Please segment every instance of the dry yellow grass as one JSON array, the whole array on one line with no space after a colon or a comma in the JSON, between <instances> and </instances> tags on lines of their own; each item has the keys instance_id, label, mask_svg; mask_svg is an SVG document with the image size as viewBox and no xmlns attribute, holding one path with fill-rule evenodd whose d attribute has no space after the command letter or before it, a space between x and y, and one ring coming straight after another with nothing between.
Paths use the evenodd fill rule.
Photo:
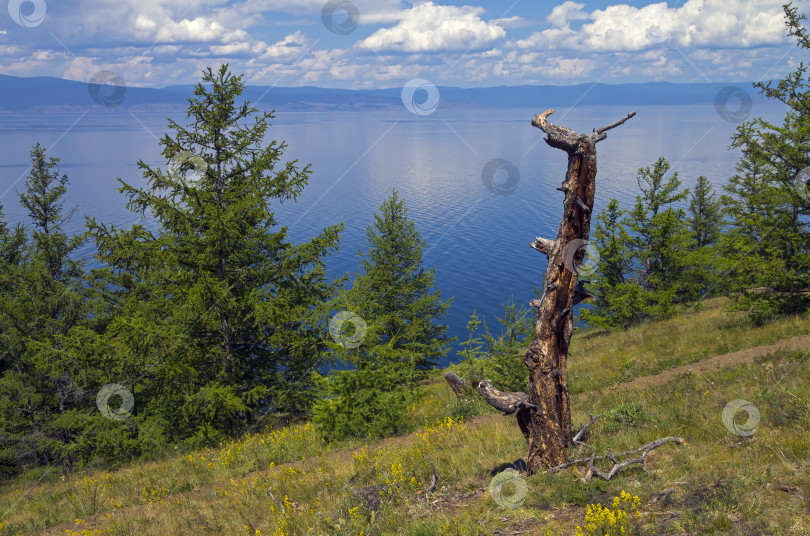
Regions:
<instances>
[{"instance_id":1,"label":"dry yellow grass","mask_svg":"<svg viewBox=\"0 0 810 536\"><path fill-rule=\"evenodd\" d=\"M780 352L734 367L671 377L666 384L603 394L595 389L714 355L809 332L808 318L788 318L756 329L728 315L713 301L704 310L667 322L645 325L620 334L573 336L570 379L584 395L573 400L573 422L586 423L589 414L604 413L586 439L599 453L633 448L661 436L680 435L688 440L687 446L665 445L648 456L647 471L630 469L609 482L579 480L584 471L572 468L559 474L539 474L527 479L526 500L515 510L500 507L486 489L494 474L525 455L526 446L513 417L490 414L460 421L449 417L453 393L438 377L427 389L428 396L408 409L412 419L422 424L416 433L375 443L323 444L309 423L250 435L218 448L168 457L160 461L136 463L114 471L94 471L65 475L28 475L5 483L0 495L5 512L0 520L0 534L162 535L209 534L275 535L310 534L341 535L396 534L408 535L521 533L572 536L584 522L588 504L607 504L624 491L640 498L641 530L658 534L807 534L810 523L810 357L807 351ZM722 421L723 408L733 399L749 399L762 416L753 438L733 435ZM673 487L667 502L650 503L656 492ZM434 466L439 481L436 491L426 495Z\"/></svg>"}]
</instances>

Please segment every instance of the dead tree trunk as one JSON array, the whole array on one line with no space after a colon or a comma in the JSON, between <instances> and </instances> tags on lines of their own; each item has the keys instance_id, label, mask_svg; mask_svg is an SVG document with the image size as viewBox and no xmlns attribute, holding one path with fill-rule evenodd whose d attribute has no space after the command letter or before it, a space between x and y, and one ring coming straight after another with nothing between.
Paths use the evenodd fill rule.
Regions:
<instances>
[{"instance_id":1,"label":"dead tree trunk","mask_svg":"<svg viewBox=\"0 0 810 536\"><path fill-rule=\"evenodd\" d=\"M547 134L546 143L552 147L564 150L568 155L568 164L565 179L560 189L565 195L562 220L555 240L536 238L531 247L545 254L548 259L541 300L531 303L537 308L535 334L523 360L529 370L528 393L507 393L496 390L489 381L480 382L475 388L492 406L508 414L516 413L517 421L528 443L528 475L566 463L566 447L572 444L573 439L567 378L567 353L573 329L572 307L589 296L577 279L577 267L586 252L581 246L589 237L591 213L594 201L596 169L596 143L606 138L605 132L622 124L635 115L635 111L615 122L597 129L589 134L580 134L548 122L546 118L555 111L549 110L534 117L531 124Z\"/></svg>"}]
</instances>

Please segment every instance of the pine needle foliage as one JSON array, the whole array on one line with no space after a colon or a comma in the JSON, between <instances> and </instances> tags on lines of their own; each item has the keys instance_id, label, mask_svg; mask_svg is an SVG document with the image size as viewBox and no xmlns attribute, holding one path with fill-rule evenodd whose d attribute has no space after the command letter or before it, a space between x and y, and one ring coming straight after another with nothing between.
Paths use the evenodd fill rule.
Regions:
<instances>
[{"instance_id":1,"label":"pine needle foliage","mask_svg":"<svg viewBox=\"0 0 810 536\"><path fill-rule=\"evenodd\" d=\"M30 151L31 167L26 179L24 192L18 194L21 206L27 211L30 227L20 224L9 230L0 210L0 474L7 475L38 465L61 464L68 467L81 462L87 457L89 449L79 441L85 431L100 421L87 406L88 386L96 385L102 379L106 354L95 350L96 334L91 327L94 305L81 262L73 255L86 239L84 234L68 236L62 228L76 209L66 212L64 206L68 177L59 172L59 158L47 156L47 150L38 143Z\"/></svg>"},{"instance_id":2,"label":"pine needle foliage","mask_svg":"<svg viewBox=\"0 0 810 536\"><path fill-rule=\"evenodd\" d=\"M343 292L333 306L336 311L349 311L362 319L364 331L361 344L354 348L333 342L334 359L349 370L333 370L328 378L320 378L325 397L313 410L313 417L324 435L333 439L347 437L379 437L405 432L408 426L407 405L418 394L420 385L448 350L447 326L440 322L452 300L442 301L440 291L435 289L435 268L424 269L422 256L426 246L408 212L404 201L394 189L374 216L374 223L366 228L368 248L365 252L360 251L360 272L356 274L351 288Z\"/></svg>"},{"instance_id":3,"label":"pine needle foliage","mask_svg":"<svg viewBox=\"0 0 810 536\"><path fill-rule=\"evenodd\" d=\"M185 127L170 119L168 133L161 139L167 170L137 162L148 185L141 189L119 180L129 210L149 216L154 224L118 229L88 220L104 269L97 273L113 291L108 336L126 349L115 374L135 393L139 415L159 427L172 440L182 440L194 446L213 444L255 426L267 412L304 415L316 397L313 374L323 363L325 347L319 324L326 303L333 298L342 281L326 282L324 258L337 247L342 224L329 226L308 242L294 245L274 215L272 204L296 200L309 180L310 166L299 167L296 161L281 161L287 144L264 140L273 112L260 113L247 102L236 103L244 88L243 77L231 74L226 63L215 72L208 67L190 98Z\"/></svg>"},{"instance_id":4,"label":"pine needle foliage","mask_svg":"<svg viewBox=\"0 0 810 536\"><path fill-rule=\"evenodd\" d=\"M769 99L781 102L789 107L780 126L759 117L738 126L732 140L732 147L743 151L736 173L728 182L722 199L723 207L729 218L728 229L722 240L724 268L728 275L728 290L735 299L735 309L746 310L756 323L763 323L775 315L800 313L810 308L810 295L806 292L810 287L810 187L808 183L810 160L810 81L807 76L807 64L801 63L782 80L755 83L754 87ZM788 35L795 38L797 47L806 50L810 49L810 36L802 22L807 18L791 3L783 5Z\"/></svg>"}]
</instances>

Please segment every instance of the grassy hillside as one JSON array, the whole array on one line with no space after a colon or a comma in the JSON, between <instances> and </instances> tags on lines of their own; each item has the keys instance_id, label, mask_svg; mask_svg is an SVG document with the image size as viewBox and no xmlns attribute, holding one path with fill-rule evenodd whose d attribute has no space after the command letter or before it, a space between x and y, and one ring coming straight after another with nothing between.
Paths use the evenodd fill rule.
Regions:
<instances>
[{"instance_id":1,"label":"grassy hillside","mask_svg":"<svg viewBox=\"0 0 810 536\"><path fill-rule=\"evenodd\" d=\"M456 535L533 534L563 535L588 534L586 516L589 504L610 505L623 491L636 498L638 517L628 505L631 522L644 534L702 534L753 535L809 534L810 520L810 350L782 350L765 355L750 351L753 361L705 372L673 374L649 386L640 378L714 356L810 333L810 317L792 317L758 328L723 310L720 299L689 315L615 334L576 333L572 340L569 367L574 424L581 425L593 414L604 414L589 431L586 441L600 454L631 449L663 436L683 436L687 445L666 444L648 454L645 471L635 465L610 481L584 480L585 468L571 468L556 474L539 474L526 479L526 499L514 510L497 505L486 488L493 476L526 454L525 442L513 417L503 417L482 402L460 403L437 371L422 400L408 408L416 433L379 442L323 443L310 423L298 423L253 434L218 448L189 453L173 452L156 461L135 463L112 470L88 468L70 475L44 469L4 483L0 492L0 534L269 535L296 534L352 535L359 534ZM761 422L751 438L732 434L721 419L724 406L734 399L748 399L760 412ZM434 466L438 489L427 494ZM515 492L515 484L506 484L504 494Z\"/></svg>"}]
</instances>

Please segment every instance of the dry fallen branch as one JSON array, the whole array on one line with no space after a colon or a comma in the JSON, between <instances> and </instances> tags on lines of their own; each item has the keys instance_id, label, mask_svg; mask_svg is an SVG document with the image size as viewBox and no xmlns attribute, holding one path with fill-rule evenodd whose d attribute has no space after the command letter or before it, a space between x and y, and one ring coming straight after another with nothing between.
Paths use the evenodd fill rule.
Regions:
<instances>
[{"instance_id":1,"label":"dry fallen branch","mask_svg":"<svg viewBox=\"0 0 810 536\"><path fill-rule=\"evenodd\" d=\"M388 485L383 486L379 485L373 485L358 489L352 488L352 494L360 496L365 500L365 504L367 509L373 512L375 512L379 510L381 506L380 493L382 491L386 491L392 486Z\"/></svg>"},{"instance_id":2,"label":"dry fallen branch","mask_svg":"<svg viewBox=\"0 0 810 536\"><path fill-rule=\"evenodd\" d=\"M425 456L426 459L431 466L432 470L432 480L431 484L428 488L424 493L427 494L432 492L436 489L437 479L435 467L431 460Z\"/></svg>"},{"instance_id":3,"label":"dry fallen branch","mask_svg":"<svg viewBox=\"0 0 810 536\"><path fill-rule=\"evenodd\" d=\"M802 491L799 487L795 486L787 485L779 483L774 484L770 483L766 483L766 489L774 488L784 492L791 493L796 493L800 495L804 495Z\"/></svg>"},{"instance_id":4,"label":"dry fallen branch","mask_svg":"<svg viewBox=\"0 0 810 536\"><path fill-rule=\"evenodd\" d=\"M593 456L572 460L549 469L544 473L554 473L571 466L588 464L588 471L583 480L588 480L594 475L605 480L610 480L617 473L633 464L640 464L646 472L645 461L646 457L649 452L667 443L672 442L682 445L686 445L686 441L680 437L667 437L656 440L636 449L630 450L615 454L609 454L601 456ZM598 460L603 460L608 459L612 461L614 465L607 473L595 467L594 462ZM628 456L634 454L641 454L639 457L630 459L620 462L615 458L619 457Z\"/></svg>"},{"instance_id":5,"label":"dry fallen branch","mask_svg":"<svg viewBox=\"0 0 810 536\"><path fill-rule=\"evenodd\" d=\"M582 427L578 433L572 438L572 443L581 445L589 448L593 451L593 447L581 441L582 435L589 429L592 424L602 416L602 414L597 414L599 415L593 416L589 415L590 421Z\"/></svg>"},{"instance_id":6,"label":"dry fallen branch","mask_svg":"<svg viewBox=\"0 0 810 536\"><path fill-rule=\"evenodd\" d=\"M268 486L267 492L271 499L278 505L283 507L282 503L281 503L274 497L270 488Z\"/></svg>"},{"instance_id":7,"label":"dry fallen branch","mask_svg":"<svg viewBox=\"0 0 810 536\"><path fill-rule=\"evenodd\" d=\"M272 491L268 481L265 475L261 472L258 472L259 475L262 479L267 487L267 492L269 496L275 503L283 508L283 504L276 499L272 493Z\"/></svg>"}]
</instances>

